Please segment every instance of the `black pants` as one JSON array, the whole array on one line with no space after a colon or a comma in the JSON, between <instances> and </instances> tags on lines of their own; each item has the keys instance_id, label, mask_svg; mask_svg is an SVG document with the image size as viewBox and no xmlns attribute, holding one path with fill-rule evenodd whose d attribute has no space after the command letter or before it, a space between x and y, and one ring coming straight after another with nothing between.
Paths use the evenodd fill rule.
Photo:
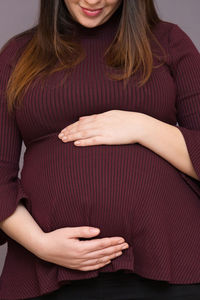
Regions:
<instances>
[{"instance_id":1,"label":"black pants","mask_svg":"<svg viewBox=\"0 0 200 300\"><path fill-rule=\"evenodd\" d=\"M47 300L45 299L54 300L101 300L99 299L108 300L144 300L148 299L153 300L200 300L200 283L196 284L189 284L185 285L181 284L170 284L165 281L159 281L145 278L135 274L124 274L122 270L112 273L101 273L99 277L95 278L74 281L72 284L63 286L57 290L45 295L30 299L33 300Z\"/></svg>"}]
</instances>

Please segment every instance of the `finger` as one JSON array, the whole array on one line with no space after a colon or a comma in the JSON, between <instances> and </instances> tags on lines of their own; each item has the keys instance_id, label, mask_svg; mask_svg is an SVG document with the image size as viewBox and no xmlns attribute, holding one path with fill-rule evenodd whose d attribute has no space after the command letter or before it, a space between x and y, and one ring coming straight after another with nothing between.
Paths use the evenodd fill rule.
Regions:
<instances>
[{"instance_id":1,"label":"finger","mask_svg":"<svg viewBox=\"0 0 200 300\"><path fill-rule=\"evenodd\" d=\"M87 253L95 251L100 250L113 246L120 245L123 243L124 243L124 239L120 237L105 237L107 238L95 239L88 241L80 241L79 243L81 250L85 253Z\"/></svg>"},{"instance_id":2,"label":"finger","mask_svg":"<svg viewBox=\"0 0 200 300\"><path fill-rule=\"evenodd\" d=\"M103 142L102 136L97 136L99 135L86 139L78 140L77 139L74 143L74 145L79 146L86 146L99 145L103 145L107 143Z\"/></svg>"},{"instance_id":3,"label":"finger","mask_svg":"<svg viewBox=\"0 0 200 300\"><path fill-rule=\"evenodd\" d=\"M99 125L98 127L95 123L94 125L94 122L86 122L88 123L80 124L74 127L68 131L68 130L64 132L65 135L74 134L74 133L87 131L94 130L100 130Z\"/></svg>"},{"instance_id":4,"label":"finger","mask_svg":"<svg viewBox=\"0 0 200 300\"><path fill-rule=\"evenodd\" d=\"M111 247L106 248L102 250L99 250L87 253L82 257L85 259L92 259L99 258L111 255L114 255L120 251L124 250L130 247L129 246L127 243L121 243L123 244Z\"/></svg>"},{"instance_id":5,"label":"finger","mask_svg":"<svg viewBox=\"0 0 200 300\"><path fill-rule=\"evenodd\" d=\"M102 267L103 267L108 264L112 262L109 260L109 261L105 263L92 266L87 266L79 268L79 270L83 271L87 271L99 269Z\"/></svg>"},{"instance_id":6,"label":"finger","mask_svg":"<svg viewBox=\"0 0 200 300\"><path fill-rule=\"evenodd\" d=\"M76 122L72 124L67 126L68 127L63 128L61 132L60 133L66 134L72 132L76 131L76 130L80 129L80 125L82 129L83 124L85 125L91 123L95 122L94 121L92 122L91 120L87 119L81 119L81 120Z\"/></svg>"},{"instance_id":7,"label":"finger","mask_svg":"<svg viewBox=\"0 0 200 300\"><path fill-rule=\"evenodd\" d=\"M60 131L59 135L64 134L65 134L70 131L76 129L74 128L79 128L79 126L83 124L86 125L84 124L94 123L95 117L92 118L91 116L87 117L89 116L86 116L80 119L80 120L73 123L67 126Z\"/></svg>"},{"instance_id":8,"label":"finger","mask_svg":"<svg viewBox=\"0 0 200 300\"><path fill-rule=\"evenodd\" d=\"M81 119L87 119L85 118L91 119L95 119L96 118L98 114L92 114L94 115L82 116L78 118Z\"/></svg>"},{"instance_id":9,"label":"finger","mask_svg":"<svg viewBox=\"0 0 200 300\"><path fill-rule=\"evenodd\" d=\"M75 122L67 126L60 131L59 136L62 134L65 134L63 133L67 132L78 125L79 121L78 121L76 122Z\"/></svg>"},{"instance_id":10,"label":"finger","mask_svg":"<svg viewBox=\"0 0 200 300\"><path fill-rule=\"evenodd\" d=\"M101 264L106 263L106 262L119 256L122 255L122 251L118 252L117 252L111 255L106 256L98 258L87 260L86 260L81 263L82 266L87 266Z\"/></svg>"},{"instance_id":11,"label":"finger","mask_svg":"<svg viewBox=\"0 0 200 300\"><path fill-rule=\"evenodd\" d=\"M91 138L95 138L94 137L99 135L100 131L95 129L92 129L88 130L84 130L76 132L75 133L66 135L62 137L62 141L65 142L67 142L79 140Z\"/></svg>"},{"instance_id":12,"label":"finger","mask_svg":"<svg viewBox=\"0 0 200 300\"><path fill-rule=\"evenodd\" d=\"M64 232L66 231L66 236L69 238L90 238L99 235L100 231L100 229L95 227L89 226L81 226L79 227L67 227L63 228ZM77 240L77 241L81 246L81 242ZM122 239L123 238L119 237L118 240Z\"/></svg>"}]
</instances>

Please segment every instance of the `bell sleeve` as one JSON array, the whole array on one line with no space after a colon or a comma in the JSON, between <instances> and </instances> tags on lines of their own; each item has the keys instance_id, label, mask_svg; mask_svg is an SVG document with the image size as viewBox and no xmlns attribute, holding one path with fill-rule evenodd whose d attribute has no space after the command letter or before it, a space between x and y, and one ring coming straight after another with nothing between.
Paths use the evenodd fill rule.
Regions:
<instances>
[{"instance_id":1,"label":"bell sleeve","mask_svg":"<svg viewBox=\"0 0 200 300\"><path fill-rule=\"evenodd\" d=\"M178 125L177 127L183 135L191 161L198 178L196 179L184 173L180 172L181 175L184 179L197 194L200 198L200 53L189 37L178 25L174 25L170 33L169 39L170 65L173 78L175 82L177 95L176 100L176 112Z\"/></svg>"},{"instance_id":2,"label":"bell sleeve","mask_svg":"<svg viewBox=\"0 0 200 300\"><path fill-rule=\"evenodd\" d=\"M14 57L16 51L16 47L15 43L12 38L1 50L0 55L0 222L12 215L16 209L20 200L28 198L22 188L20 180L18 177L19 166L19 162L22 144L22 139L14 116L9 114L7 108L7 100L5 94L7 83L12 69L9 63L10 59ZM7 234L0 229L0 246L6 243L8 238Z\"/></svg>"}]
</instances>

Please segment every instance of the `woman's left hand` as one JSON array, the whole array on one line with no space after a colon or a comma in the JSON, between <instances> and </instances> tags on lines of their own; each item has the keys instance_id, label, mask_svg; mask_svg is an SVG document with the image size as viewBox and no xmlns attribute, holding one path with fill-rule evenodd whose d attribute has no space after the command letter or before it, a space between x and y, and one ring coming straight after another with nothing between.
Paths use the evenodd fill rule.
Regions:
<instances>
[{"instance_id":1,"label":"woman's left hand","mask_svg":"<svg viewBox=\"0 0 200 300\"><path fill-rule=\"evenodd\" d=\"M139 140L141 128L140 123L142 113L120 110L111 110L103 113L80 117L78 121L66 127L62 130L58 136L64 143L74 141L74 145L82 146L99 145L104 145L102 144L111 145L137 143Z\"/></svg>"}]
</instances>

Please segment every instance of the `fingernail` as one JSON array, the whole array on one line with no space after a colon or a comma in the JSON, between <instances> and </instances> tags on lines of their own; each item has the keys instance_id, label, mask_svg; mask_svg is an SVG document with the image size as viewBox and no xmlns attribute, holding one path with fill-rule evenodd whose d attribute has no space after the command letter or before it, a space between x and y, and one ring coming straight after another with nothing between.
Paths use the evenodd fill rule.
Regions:
<instances>
[{"instance_id":1,"label":"fingernail","mask_svg":"<svg viewBox=\"0 0 200 300\"><path fill-rule=\"evenodd\" d=\"M118 239L118 244L120 244L124 242L124 239L120 239L119 241Z\"/></svg>"},{"instance_id":2,"label":"fingernail","mask_svg":"<svg viewBox=\"0 0 200 300\"><path fill-rule=\"evenodd\" d=\"M121 248L124 249L126 249L130 246L126 245L125 245Z\"/></svg>"},{"instance_id":3,"label":"fingernail","mask_svg":"<svg viewBox=\"0 0 200 300\"><path fill-rule=\"evenodd\" d=\"M97 228L90 228L90 230L89 228L90 232L94 233L98 233L99 231L99 229Z\"/></svg>"},{"instance_id":4,"label":"fingernail","mask_svg":"<svg viewBox=\"0 0 200 300\"><path fill-rule=\"evenodd\" d=\"M65 135L62 133L61 132L58 136L60 137L58 138L61 138Z\"/></svg>"}]
</instances>

